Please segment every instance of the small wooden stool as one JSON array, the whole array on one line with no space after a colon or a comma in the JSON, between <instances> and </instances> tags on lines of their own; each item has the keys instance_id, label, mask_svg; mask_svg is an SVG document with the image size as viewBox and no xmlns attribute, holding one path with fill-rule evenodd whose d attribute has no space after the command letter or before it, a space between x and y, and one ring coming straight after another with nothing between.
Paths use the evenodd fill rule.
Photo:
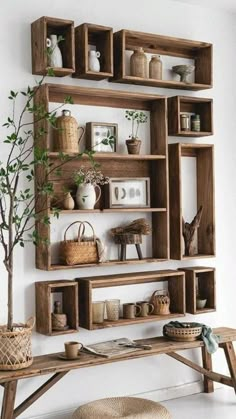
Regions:
<instances>
[{"instance_id":1,"label":"small wooden stool","mask_svg":"<svg viewBox=\"0 0 236 419\"><path fill-rule=\"evenodd\" d=\"M160 404L153 401L148 400L134 397L116 397L114 398L108 398L100 400L95 401L84 405L80 407L75 411L73 415L73 419L107 419L116 418L139 419L171 419L171 415L165 407Z\"/></svg>"},{"instance_id":2,"label":"small wooden stool","mask_svg":"<svg viewBox=\"0 0 236 419\"><path fill-rule=\"evenodd\" d=\"M117 234L114 236L114 240L116 244L120 244L121 246L120 260L125 262L126 258L126 246L130 244L135 245L137 252L139 260L143 259L142 253L140 245L142 242L142 236L141 234L121 233L122 234Z\"/></svg>"}]
</instances>

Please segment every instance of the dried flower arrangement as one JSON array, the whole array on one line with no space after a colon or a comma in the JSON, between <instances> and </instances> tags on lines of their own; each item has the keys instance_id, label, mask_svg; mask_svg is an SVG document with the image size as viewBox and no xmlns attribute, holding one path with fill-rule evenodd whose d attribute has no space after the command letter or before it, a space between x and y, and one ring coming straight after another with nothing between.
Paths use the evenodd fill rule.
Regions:
<instances>
[{"instance_id":1,"label":"dried flower arrangement","mask_svg":"<svg viewBox=\"0 0 236 419\"><path fill-rule=\"evenodd\" d=\"M109 177L103 175L101 171L100 170L96 170L96 168L86 169L82 167L78 170L80 171L75 172L73 177L74 179L75 184L78 186L85 183L89 183L93 185L104 185L109 183Z\"/></svg>"}]
</instances>

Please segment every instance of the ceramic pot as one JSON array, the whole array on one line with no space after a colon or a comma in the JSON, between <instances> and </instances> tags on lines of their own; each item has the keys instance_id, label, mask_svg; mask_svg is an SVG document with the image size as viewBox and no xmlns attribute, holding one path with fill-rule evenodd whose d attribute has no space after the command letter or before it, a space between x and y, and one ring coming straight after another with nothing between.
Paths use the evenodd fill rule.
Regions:
<instances>
[{"instance_id":1,"label":"ceramic pot","mask_svg":"<svg viewBox=\"0 0 236 419\"><path fill-rule=\"evenodd\" d=\"M50 35L50 38L47 38L47 48L50 48L51 53L48 57L48 64L50 67L57 68L62 68L63 66L63 61L61 52L59 46L58 47L57 35Z\"/></svg>"},{"instance_id":2,"label":"ceramic pot","mask_svg":"<svg viewBox=\"0 0 236 419\"><path fill-rule=\"evenodd\" d=\"M141 77L143 78L147 78L147 58L142 47L138 47L133 53L130 58L130 68L131 76Z\"/></svg>"},{"instance_id":3,"label":"ceramic pot","mask_svg":"<svg viewBox=\"0 0 236 419\"><path fill-rule=\"evenodd\" d=\"M73 210L75 206L75 203L73 198L72 197L70 192L68 192L64 197L62 205L63 205L63 209L68 210Z\"/></svg>"},{"instance_id":4,"label":"ceramic pot","mask_svg":"<svg viewBox=\"0 0 236 419\"><path fill-rule=\"evenodd\" d=\"M206 306L207 300L208 299L202 299L197 297L196 302L196 308L198 309L202 309Z\"/></svg>"},{"instance_id":5,"label":"ceramic pot","mask_svg":"<svg viewBox=\"0 0 236 419\"><path fill-rule=\"evenodd\" d=\"M132 138L127 140L126 139L126 144L128 152L128 154L139 154L140 152L141 142L142 141L136 138Z\"/></svg>"},{"instance_id":6,"label":"ceramic pot","mask_svg":"<svg viewBox=\"0 0 236 419\"><path fill-rule=\"evenodd\" d=\"M85 183L78 186L76 194L76 202L78 206L79 209L94 209L94 207L96 203L100 199L101 195L101 189L99 185L95 185L95 186L90 183ZM98 191L98 196L96 196L96 188Z\"/></svg>"},{"instance_id":7,"label":"ceramic pot","mask_svg":"<svg viewBox=\"0 0 236 419\"><path fill-rule=\"evenodd\" d=\"M95 72L100 72L100 63L98 58L100 57L100 53L99 51L91 50L89 52L89 57L88 62L89 66L89 70Z\"/></svg>"},{"instance_id":8,"label":"ceramic pot","mask_svg":"<svg viewBox=\"0 0 236 419\"><path fill-rule=\"evenodd\" d=\"M162 79L162 62L159 55L155 56L156 55L153 55L150 62L149 63L149 76L151 79L155 79L160 80Z\"/></svg>"}]
</instances>

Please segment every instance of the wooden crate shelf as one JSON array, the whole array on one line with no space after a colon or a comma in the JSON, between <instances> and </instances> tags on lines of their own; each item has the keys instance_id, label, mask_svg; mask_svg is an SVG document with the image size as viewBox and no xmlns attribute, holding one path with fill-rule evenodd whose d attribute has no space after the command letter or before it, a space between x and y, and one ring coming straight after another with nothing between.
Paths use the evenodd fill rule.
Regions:
<instances>
[{"instance_id":1,"label":"wooden crate shelf","mask_svg":"<svg viewBox=\"0 0 236 419\"><path fill-rule=\"evenodd\" d=\"M214 146L205 144L183 144L178 143L169 145L169 177L170 199L170 254L171 259L183 260L193 258L212 257L215 255L215 229L214 198L214 162L213 160ZM184 247L182 237L182 174L181 157L192 157L196 158L196 163L197 171L196 175L197 187L197 208L203 205L203 210L201 222L197 234L198 239L197 242L198 250L196 255L192 256L185 256ZM188 222L193 220L184 220Z\"/></svg>"},{"instance_id":2,"label":"wooden crate shelf","mask_svg":"<svg viewBox=\"0 0 236 419\"><path fill-rule=\"evenodd\" d=\"M77 279L80 291L79 301L80 319L80 326L89 330L100 329L100 328L113 327L156 321L172 318L181 317L185 315L185 276L184 272L171 270L166 270L164 271L159 271L123 274L104 276L97 276L89 278L81 278ZM95 288L106 288L120 286L133 285L157 282L157 289L158 287L158 282L167 282L170 296L170 314L165 316L155 315L151 315L147 317L138 317L134 319L128 319L120 318L119 321L112 322L110 321L106 321L102 324L93 324L92 317L92 293ZM115 298L119 298L117 293Z\"/></svg>"},{"instance_id":3,"label":"wooden crate shelf","mask_svg":"<svg viewBox=\"0 0 236 419\"><path fill-rule=\"evenodd\" d=\"M94 89L52 84L44 84L38 90L35 97L35 103L43 105L49 111L49 102L58 103L63 103L66 96L70 95L75 104L97 106L109 106L115 108L137 109L150 111L150 117L151 155L131 155L111 153L99 153L94 157L99 161L103 175L111 177L132 177L136 178L149 176L151 184L151 208L141 208L118 211L113 209L106 208L104 196L92 212L107 213L124 212L122 213L141 212L151 214L153 231L152 238L152 253L142 261L128 259L125 263L142 263L169 259L169 211L167 155L167 99L162 96L98 89ZM36 248L36 267L44 270L67 269L76 268L79 266L64 266L59 263L52 263L51 246L41 243ZM82 165L86 168L90 167L89 157L85 156L81 159L75 159L66 163L62 169L61 186L73 187L72 173ZM50 152L50 137L48 125L44 122L35 124L36 131L40 127L45 129L45 135L40 137L40 147L48 151L48 158L55 166L58 162L58 153ZM51 240L50 225L46 226L41 223L37 223L36 227L40 237ZM46 208L43 215L51 216L49 197L44 204ZM42 176L42 170L45 175L47 170L42 168L36 170L36 176ZM106 262L105 266L118 263L124 263L116 260ZM38 207L42 206L42 197L37 200ZM80 212L75 210L71 212L62 212L66 214ZM101 264L92 264L92 266L101 266ZM51 175L48 180L52 180ZM81 265L85 267L91 265Z\"/></svg>"},{"instance_id":4,"label":"wooden crate shelf","mask_svg":"<svg viewBox=\"0 0 236 419\"><path fill-rule=\"evenodd\" d=\"M122 30L114 34L114 78L109 81L130 84L136 84L157 87L188 90L200 90L212 88L212 44L208 43L177 38L126 30ZM190 59L194 61L195 65L195 83L188 83L172 80L156 80L145 78L136 77L126 74L126 51L132 51L138 47L142 47L146 53L170 56L179 57L181 62L181 58Z\"/></svg>"},{"instance_id":5,"label":"wooden crate shelf","mask_svg":"<svg viewBox=\"0 0 236 419\"><path fill-rule=\"evenodd\" d=\"M207 267L198 267L194 266L196 267L182 268L180 270L185 272L186 284L186 312L193 314L200 314L205 313L212 312L216 311L216 302L215 279L215 269ZM196 307L197 289L198 287L198 292L202 299L207 299L206 306L200 309Z\"/></svg>"},{"instance_id":6,"label":"wooden crate shelf","mask_svg":"<svg viewBox=\"0 0 236 419\"><path fill-rule=\"evenodd\" d=\"M85 23L75 28L75 56L76 70L72 77L79 78L83 78L93 80L101 80L113 76L113 31L111 27L107 27L88 23ZM96 47L96 50L100 52L101 56L99 59L100 63L100 72L96 72L89 70L88 55L89 49L89 45L92 45Z\"/></svg>"},{"instance_id":7,"label":"wooden crate shelf","mask_svg":"<svg viewBox=\"0 0 236 419\"><path fill-rule=\"evenodd\" d=\"M35 282L36 296L36 330L40 333L46 335L52 336L66 334L76 332L78 331L79 314L78 311L78 283L74 281L64 280L59 280L55 281ZM62 331L57 331L52 329L52 324L51 315L53 308L52 302L52 298L54 293L62 293L62 307L63 313L67 315L67 318L69 329Z\"/></svg>"},{"instance_id":8,"label":"wooden crate shelf","mask_svg":"<svg viewBox=\"0 0 236 419\"><path fill-rule=\"evenodd\" d=\"M54 34L58 36L61 35L64 39L59 45L62 55L64 68L53 68L54 75L60 77L72 74L75 70L74 34L74 22L70 20L59 19L44 16L37 20L31 24L31 37L32 59L32 74L46 75L49 68L47 61L46 44L47 39L50 35Z\"/></svg>"},{"instance_id":9,"label":"wooden crate shelf","mask_svg":"<svg viewBox=\"0 0 236 419\"><path fill-rule=\"evenodd\" d=\"M176 96L168 98L168 133L170 136L193 137L200 137L213 135L213 99L182 96ZM200 115L201 127L201 132L195 132L190 130L186 131L181 130L181 126L180 117L181 113L198 114Z\"/></svg>"}]
</instances>

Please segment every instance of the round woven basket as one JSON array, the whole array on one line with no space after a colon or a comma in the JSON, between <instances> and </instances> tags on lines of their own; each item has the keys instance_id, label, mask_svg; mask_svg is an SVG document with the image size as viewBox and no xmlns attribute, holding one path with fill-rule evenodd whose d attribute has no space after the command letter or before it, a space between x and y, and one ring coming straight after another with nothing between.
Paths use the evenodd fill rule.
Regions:
<instances>
[{"instance_id":1,"label":"round woven basket","mask_svg":"<svg viewBox=\"0 0 236 419\"><path fill-rule=\"evenodd\" d=\"M202 330L202 327L191 327L191 323L186 323L186 327L181 328L175 327L168 327L168 325L165 326L165 330L168 337L173 340L178 341L193 341L198 339L201 334Z\"/></svg>"},{"instance_id":2,"label":"round woven basket","mask_svg":"<svg viewBox=\"0 0 236 419\"><path fill-rule=\"evenodd\" d=\"M13 331L8 331L6 326L0 327L0 370L17 370L26 368L31 365L33 361L32 352L31 338L32 334L32 330L34 326L34 318L30 318L26 324L13 325Z\"/></svg>"},{"instance_id":3,"label":"round woven basket","mask_svg":"<svg viewBox=\"0 0 236 419\"><path fill-rule=\"evenodd\" d=\"M73 415L73 419L107 419L116 418L139 419L171 419L171 415L165 407L158 403L148 400L139 398L129 397L117 397L115 398L108 398L100 400L95 401L87 404L80 407L75 411Z\"/></svg>"}]
</instances>

